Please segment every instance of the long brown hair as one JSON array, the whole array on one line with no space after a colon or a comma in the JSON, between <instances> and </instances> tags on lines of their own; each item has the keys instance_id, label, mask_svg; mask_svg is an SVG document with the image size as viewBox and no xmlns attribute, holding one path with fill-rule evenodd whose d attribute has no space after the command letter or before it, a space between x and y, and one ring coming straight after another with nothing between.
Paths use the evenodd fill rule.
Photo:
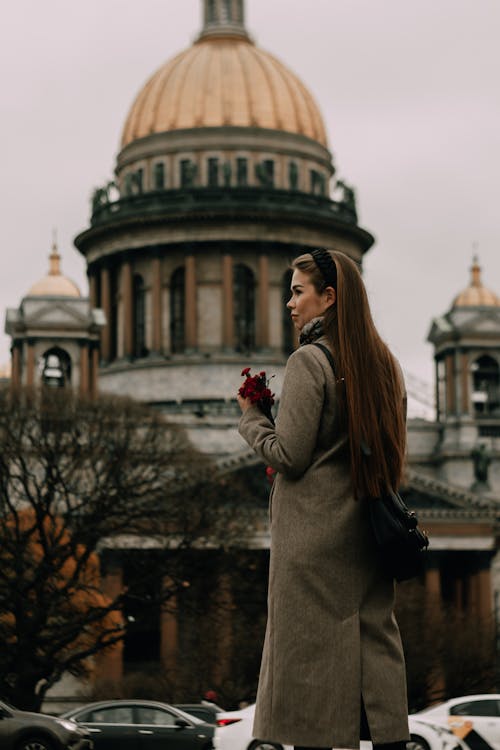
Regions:
<instances>
[{"instance_id":1,"label":"long brown hair","mask_svg":"<svg viewBox=\"0 0 500 750\"><path fill-rule=\"evenodd\" d=\"M406 450L406 425L404 385L399 365L378 333L372 318L365 286L355 263L342 252L328 250L337 269L336 303L327 310L324 317L324 332L333 349L338 377L344 378L344 403L350 447L350 464L355 497L376 497L388 489L397 489L402 481ZM310 254L306 253L295 259L291 267L307 274L319 294L329 285Z\"/></svg>"}]
</instances>

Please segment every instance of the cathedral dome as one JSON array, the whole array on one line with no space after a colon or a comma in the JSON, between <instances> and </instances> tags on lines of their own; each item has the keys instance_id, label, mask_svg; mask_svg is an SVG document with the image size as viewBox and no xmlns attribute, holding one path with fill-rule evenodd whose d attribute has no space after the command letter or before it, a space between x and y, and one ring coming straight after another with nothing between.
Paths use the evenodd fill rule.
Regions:
<instances>
[{"instance_id":1,"label":"cathedral dome","mask_svg":"<svg viewBox=\"0 0 500 750\"><path fill-rule=\"evenodd\" d=\"M39 296L82 297L76 284L60 272L60 256L54 243L51 253L49 257L50 265L48 274L38 281L31 287L26 296L30 297Z\"/></svg>"},{"instance_id":2,"label":"cathedral dome","mask_svg":"<svg viewBox=\"0 0 500 750\"><path fill-rule=\"evenodd\" d=\"M469 286L456 296L452 304L452 308L463 307L487 306L494 307L500 306L500 298L492 291L488 289L482 284L481 277L481 268L475 256L471 269L471 280Z\"/></svg>"},{"instance_id":3,"label":"cathedral dome","mask_svg":"<svg viewBox=\"0 0 500 750\"><path fill-rule=\"evenodd\" d=\"M153 134L185 129L228 126L241 127L253 127L283 131L308 137L326 147L327 140L322 116L312 96L299 78L274 56L256 47L241 24L214 20L207 22L206 15L204 29L193 46L182 52L166 63L150 78L137 97L127 117L122 136L122 148L136 140Z\"/></svg>"}]
</instances>

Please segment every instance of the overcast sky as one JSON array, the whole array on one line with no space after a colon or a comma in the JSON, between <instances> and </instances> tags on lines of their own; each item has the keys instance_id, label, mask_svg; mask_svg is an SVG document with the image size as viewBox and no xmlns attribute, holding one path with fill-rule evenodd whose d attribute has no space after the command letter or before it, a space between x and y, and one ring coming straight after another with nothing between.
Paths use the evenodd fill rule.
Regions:
<instances>
[{"instance_id":1,"label":"overcast sky","mask_svg":"<svg viewBox=\"0 0 500 750\"><path fill-rule=\"evenodd\" d=\"M474 241L477 245L485 284L500 294L500 220L498 183L500 164L500 0L246 0L246 24L258 45L279 57L301 78L314 95L323 114L338 176L356 186L360 224L374 234L377 242L365 260L365 276L378 326L408 372L433 384L432 349L425 341L431 318L448 310L454 295L468 284ZM73 246L73 237L88 225L91 190L111 178L123 124L137 92L158 66L193 42L201 26L201 0L15 0L4 7L0 35L0 94L1 160L0 201L3 260L0 281L2 308L16 306L32 284L46 273L53 226L57 231L64 272L87 291L84 263ZM9 341L3 333L0 339L0 364L9 359Z\"/></svg>"}]
</instances>

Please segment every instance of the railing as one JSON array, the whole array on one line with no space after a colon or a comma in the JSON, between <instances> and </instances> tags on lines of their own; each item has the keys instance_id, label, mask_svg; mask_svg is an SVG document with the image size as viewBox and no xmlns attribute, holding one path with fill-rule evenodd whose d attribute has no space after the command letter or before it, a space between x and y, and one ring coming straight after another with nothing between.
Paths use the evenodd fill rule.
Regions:
<instances>
[{"instance_id":1,"label":"railing","mask_svg":"<svg viewBox=\"0 0 500 750\"><path fill-rule=\"evenodd\" d=\"M91 223L95 227L109 222L138 216L184 212L188 214L198 212L217 214L223 212L246 212L257 211L261 214L277 211L292 214L307 214L338 219L349 224L356 224L357 218L355 208L345 203L331 200L324 196L307 193L274 189L265 189L258 187L219 187L192 187L183 189L149 191L115 199L109 199L106 189L100 190L98 199L93 200Z\"/></svg>"}]
</instances>

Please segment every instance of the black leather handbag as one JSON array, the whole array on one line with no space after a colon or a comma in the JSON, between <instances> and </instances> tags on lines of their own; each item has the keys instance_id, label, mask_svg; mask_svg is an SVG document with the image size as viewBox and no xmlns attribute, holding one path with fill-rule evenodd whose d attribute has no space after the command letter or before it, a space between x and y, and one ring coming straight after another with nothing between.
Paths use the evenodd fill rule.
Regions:
<instances>
[{"instance_id":1,"label":"black leather handbag","mask_svg":"<svg viewBox=\"0 0 500 750\"><path fill-rule=\"evenodd\" d=\"M408 508L398 492L391 491L380 497L365 500L367 506L376 545L384 568L389 576L399 582L419 576L424 570L425 552L429 544L427 534L418 528L418 520L416 514ZM313 343L324 352L331 366L336 380L337 379L334 361L330 351L323 344Z\"/></svg>"},{"instance_id":2,"label":"black leather handbag","mask_svg":"<svg viewBox=\"0 0 500 750\"><path fill-rule=\"evenodd\" d=\"M365 501L368 506L368 510L375 539L382 563L388 575L399 582L413 578L423 573L424 569L425 552L429 544L427 534L418 528L418 520L415 512L411 511L397 492L389 492L379 498L369 498Z\"/></svg>"}]
</instances>

